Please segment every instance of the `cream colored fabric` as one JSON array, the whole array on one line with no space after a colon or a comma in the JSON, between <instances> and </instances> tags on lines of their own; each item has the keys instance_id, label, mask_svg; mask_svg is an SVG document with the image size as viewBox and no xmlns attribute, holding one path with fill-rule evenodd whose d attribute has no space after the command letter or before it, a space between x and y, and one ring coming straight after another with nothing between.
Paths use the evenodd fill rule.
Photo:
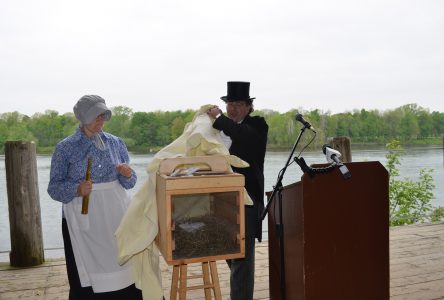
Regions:
<instances>
[{"instance_id":1,"label":"cream colored fabric","mask_svg":"<svg viewBox=\"0 0 444 300\"><path fill-rule=\"evenodd\" d=\"M239 167L248 167L247 163L236 156L230 155L228 150L222 142L219 132L212 127L213 120L205 112L213 105L205 105L197 112L192 122L187 124L182 135L170 144L159 151L147 167L148 179L133 198L115 234L117 239L119 254L118 260L121 265L129 261L132 263L136 286L141 289L145 300L159 300L163 296L159 263L159 252L154 242L156 236L158 232L158 226L156 196L156 174L161 160L168 158L187 156L214 155L224 155L232 166ZM246 192L245 205L253 205L252 201Z\"/></svg>"}]
</instances>

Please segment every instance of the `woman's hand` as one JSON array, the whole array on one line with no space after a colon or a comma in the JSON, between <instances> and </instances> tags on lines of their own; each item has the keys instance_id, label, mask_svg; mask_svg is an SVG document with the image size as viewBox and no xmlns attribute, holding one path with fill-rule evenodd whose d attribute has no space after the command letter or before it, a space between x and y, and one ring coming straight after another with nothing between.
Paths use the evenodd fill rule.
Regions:
<instances>
[{"instance_id":1,"label":"woman's hand","mask_svg":"<svg viewBox=\"0 0 444 300\"><path fill-rule=\"evenodd\" d=\"M117 172L122 175L128 178L131 177L132 173L132 171L131 167L127 164L120 164L116 166Z\"/></svg>"},{"instance_id":2,"label":"woman's hand","mask_svg":"<svg viewBox=\"0 0 444 300\"><path fill-rule=\"evenodd\" d=\"M81 181L77 189L77 194L80 196L86 196L90 194L92 190L92 181L90 180L86 181Z\"/></svg>"}]
</instances>

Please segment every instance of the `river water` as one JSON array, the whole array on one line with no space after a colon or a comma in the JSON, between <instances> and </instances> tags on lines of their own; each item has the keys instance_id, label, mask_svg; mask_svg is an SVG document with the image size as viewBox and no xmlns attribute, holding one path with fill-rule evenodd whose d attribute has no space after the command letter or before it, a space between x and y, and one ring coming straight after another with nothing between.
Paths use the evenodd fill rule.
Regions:
<instances>
[{"instance_id":1,"label":"river water","mask_svg":"<svg viewBox=\"0 0 444 300\"><path fill-rule=\"evenodd\" d=\"M39 191L41 210L43 236L45 252L45 257L63 257L63 244L61 232L61 203L51 199L46 191L48 183L51 157L38 155L37 160ZM417 180L420 168L430 168L434 169L433 175L436 187L434 191L435 198L432 204L436 206L444 206L444 154L442 146L426 146L422 147L410 147L405 149L406 153L402 158L400 170L401 176ZM10 239L5 167L4 156L0 156L0 261L8 261L8 253L10 249ZM279 172L284 166L291 152L267 152L265 162L265 191L272 191L277 179ZM361 149L352 147L352 158L353 162L364 161L380 161L384 166L386 162L385 156L387 152L385 148L379 147ZM152 159L154 155L131 154L131 166L136 170L139 179L134 189L130 191L133 195L147 178L145 167ZM282 184L287 185L300 180L302 172L297 164L293 163L287 169ZM305 152L301 155L310 164L326 163L325 156L320 152ZM264 224L264 236L267 237L267 223L265 219Z\"/></svg>"}]
</instances>

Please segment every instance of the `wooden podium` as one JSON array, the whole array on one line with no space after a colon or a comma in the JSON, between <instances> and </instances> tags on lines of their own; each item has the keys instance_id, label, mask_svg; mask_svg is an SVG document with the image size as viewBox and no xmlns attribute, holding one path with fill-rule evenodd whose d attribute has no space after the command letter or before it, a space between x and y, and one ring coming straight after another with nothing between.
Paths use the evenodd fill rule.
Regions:
<instances>
[{"instance_id":1,"label":"wooden podium","mask_svg":"<svg viewBox=\"0 0 444 300\"><path fill-rule=\"evenodd\" d=\"M311 177L305 173L300 181L284 187L282 193L282 215L285 268L285 299L290 300L336 299L341 300L354 300L359 299L380 300L389 299L389 234L388 171L378 162L346 163L352 177L345 180L337 168L331 172ZM268 217L269 239L269 264L270 300L281 300L280 273L280 257L279 238L276 231L276 225L279 221L278 193L269 207Z\"/></svg>"}]
</instances>

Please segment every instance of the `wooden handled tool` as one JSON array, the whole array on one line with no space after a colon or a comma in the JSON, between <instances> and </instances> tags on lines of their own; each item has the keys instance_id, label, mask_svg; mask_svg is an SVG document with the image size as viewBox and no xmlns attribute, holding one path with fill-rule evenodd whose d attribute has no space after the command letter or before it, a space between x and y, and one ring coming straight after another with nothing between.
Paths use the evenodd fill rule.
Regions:
<instances>
[{"instance_id":1,"label":"wooden handled tool","mask_svg":"<svg viewBox=\"0 0 444 300\"><path fill-rule=\"evenodd\" d=\"M85 195L87 196L83 196L82 202L82 206L81 213L84 214L88 214L89 196L90 195ZM90 158L88 158L86 174L85 179L87 181L91 179L91 171L92 159Z\"/></svg>"}]
</instances>

